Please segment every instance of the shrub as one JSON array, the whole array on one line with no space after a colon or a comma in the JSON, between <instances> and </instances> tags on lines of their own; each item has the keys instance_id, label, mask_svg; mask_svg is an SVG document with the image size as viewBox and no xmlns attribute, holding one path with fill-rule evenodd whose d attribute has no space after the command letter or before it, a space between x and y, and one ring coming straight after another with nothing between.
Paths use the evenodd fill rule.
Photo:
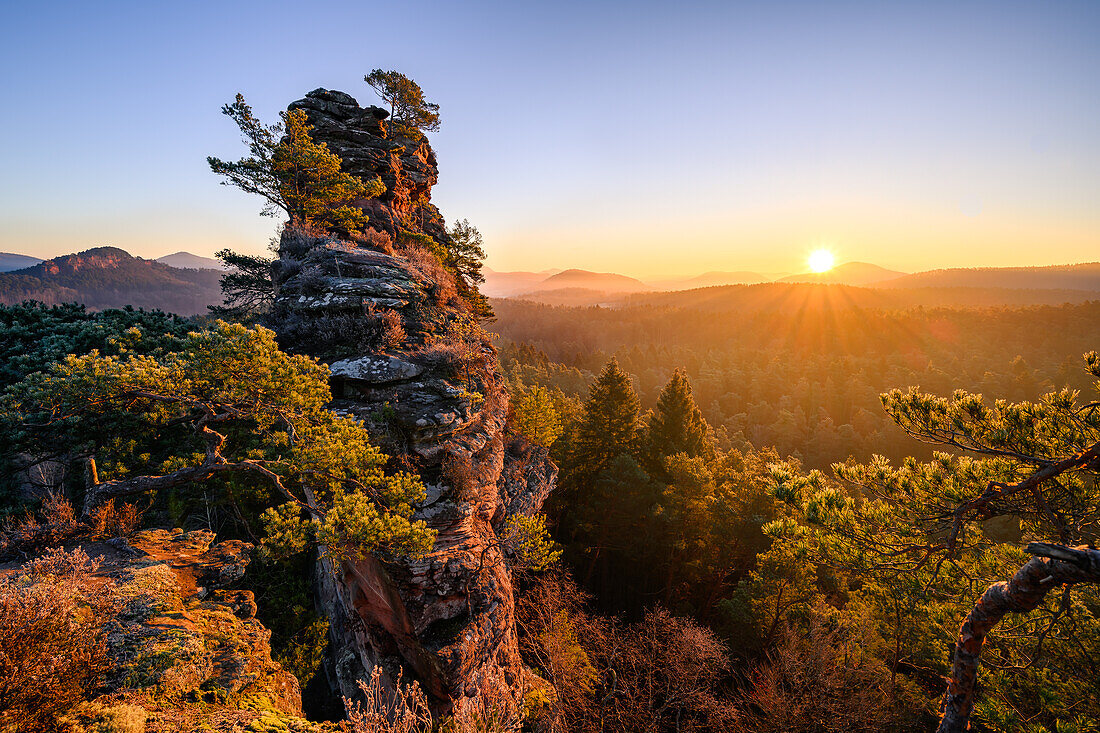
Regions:
<instances>
[{"instance_id":1,"label":"shrub","mask_svg":"<svg viewBox=\"0 0 1100 733\"><path fill-rule=\"evenodd\" d=\"M393 254L393 241L389 234L372 228L367 228L361 232L353 232L350 239L358 246L383 252L389 254Z\"/></svg>"},{"instance_id":2,"label":"shrub","mask_svg":"<svg viewBox=\"0 0 1100 733\"><path fill-rule=\"evenodd\" d=\"M96 509L90 517L91 529L97 536L126 537L139 527L142 519L143 511L138 509L136 505L122 502L117 503L112 499Z\"/></svg>"},{"instance_id":3,"label":"shrub","mask_svg":"<svg viewBox=\"0 0 1100 733\"><path fill-rule=\"evenodd\" d=\"M92 694L109 667L105 640L95 620L108 611L96 601L108 595L101 588L93 592L89 576L99 565L79 549L67 552L57 548L27 565L20 574L0 581L0 731L20 731L24 733L49 733L58 729L58 718Z\"/></svg>"},{"instance_id":4,"label":"shrub","mask_svg":"<svg viewBox=\"0 0 1100 733\"><path fill-rule=\"evenodd\" d=\"M501 679L489 679L483 683L478 695L460 700L456 706L452 717L441 728L449 733L511 733L520 731L524 721L524 709L512 696L511 691L514 686ZM520 700L526 696L526 690L520 689Z\"/></svg>"},{"instance_id":5,"label":"shrub","mask_svg":"<svg viewBox=\"0 0 1100 733\"><path fill-rule=\"evenodd\" d=\"M105 537L120 537L129 535L140 525L143 512L133 504L108 502L95 510L91 516L83 519L77 518L74 509L69 501L59 494L49 493L45 498L37 514L26 512L22 518L9 520L0 531L0 555L10 555L18 553L29 555L41 549L79 536L90 539Z\"/></svg>"},{"instance_id":6,"label":"shrub","mask_svg":"<svg viewBox=\"0 0 1100 733\"><path fill-rule=\"evenodd\" d=\"M750 729L762 733L824 733L846 731L870 733L894 727L888 697L882 688L888 681L888 674L882 663L869 654L860 639L845 638L840 629L827 629L819 614L814 614L805 630L790 626L783 630L773 651L752 671L750 684L739 693L738 705L743 719Z\"/></svg>"},{"instance_id":7,"label":"shrub","mask_svg":"<svg viewBox=\"0 0 1100 733\"><path fill-rule=\"evenodd\" d=\"M17 552L25 556L34 553L44 547L57 544L76 535L87 528L76 518L73 507L62 495L50 492L45 497L37 513L26 511L22 517L8 519L0 533L0 553L7 555Z\"/></svg>"},{"instance_id":8,"label":"shrub","mask_svg":"<svg viewBox=\"0 0 1100 733\"><path fill-rule=\"evenodd\" d=\"M330 241L335 241L335 237L324 228L306 223L299 222L294 224L288 223L284 226L279 239L279 251L282 255L297 259L303 258L309 251Z\"/></svg>"},{"instance_id":9,"label":"shrub","mask_svg":"<svg viewBox=\"0 0 1100 733\"><path fill-rule=\"evenodd\" d=\"M407 334L403 326L403 322L401 317L394 309L385 309L378 316L380 324L381 340L384 345L389 348L395 348L404 344L407 340Z\"/></svg>"},{"instance_id":10,"label":"shrub","mask_svg":"<svg viewBox=\"0 0 1100 733\"><path fill-rule=\"evenodd\" d=\"M380 668L374 667L369 683L358 682L365 700L361 703L344 698L349 723L354 733L432 733L433 723L426 696L415 681L404 685L399 675L391 695L382 684Z\"/></svg>"},{"instance_id":11,"label":"shrub","mask_svg":"<svg viewBox=\"0 0 1100 733\"><path fill-rule=\"evenodd\" d=\"M327 312L317 315L304 315L295 311L281 309L277 311L280 344L288 350L334 360L382 347L391 348L404 345L408 339L400 314L391 309L378 310L370 307L365 315L354 313Z\"/></svg>"},{"instance_id":12,"label":"shrub","mask_svg":"<svg viewBox=\"0 0 1100 733\"><path fill-rule=\"evenodd\" d=\"M442 248L431 237L415 234L401 230L394 250L396 254L405 258L422 277L434 283L432 294L437 304L443 306L463 307L465 302L459 295L454 274L446 268L436 252Z\"/></svg>"},{"instance_id":13,"label":"shrub","mask_svg":"<svg viewBox=\"0 0 1100 733\"><path fill-rule=\"evenodd\" d=\"M717 688L728 666L726 650L712 632L688 619L674 617L660 608L648 613L642 621L631 625L585 612L586 597L568 577L548 577L536 581L522 594L517 595L516 619L520 629L520 651L556 689L551 718L565 729L579 733L624 733L638 731L729 731L746 729L738 727L735 708L717 696Z\"/></svg>"},{"instance_id":14,"label":"shrub","mask_svg":"<svg viewBox=\"0 0 1100 733\"><path fill-rule=\"evenodd\" d=\"M476 497L479 484L479 477L473 455L466 451L455 450L448 453L443 462L442 467L443 476L451 486L454 499L461 501L469 501Z\"/></svg>"}]
</instances>

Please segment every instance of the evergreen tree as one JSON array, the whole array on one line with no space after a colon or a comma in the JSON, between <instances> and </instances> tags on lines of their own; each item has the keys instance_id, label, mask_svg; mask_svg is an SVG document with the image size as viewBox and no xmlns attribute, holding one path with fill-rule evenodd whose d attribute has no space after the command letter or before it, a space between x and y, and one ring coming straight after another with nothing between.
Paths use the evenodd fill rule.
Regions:
<instances>
[{"instance_id":1,"label":"evergreen tree","mask_svg":"<svg viewBox=\"0 0 1100 733\"><path fill-rule=\"evenodd\" d=\"M685 373L678 369L659 395L656 407L648 422L646 456L656 467L661 467L665 458L682 452L690 457L701 457L709 460L714 457L714 450L708 438L708 426L694 400L690 383Z\"/></svg>"},{"instance_id":2,"label":"evergreen tree","mask_svg":"<svg viewBox=\"0 0 1100 733\"><path fill-rule=\"evenodd\" d=\"M485 280L482 270L482 263L485 258L482 235L467 219L455 221L454 225L446 230L450 240L443 257L444 265L455 273L459 289L479 317L493 319L493 312L487 298L479 292L478 287Z\"/></svg>"},{"instance_id":3,"label":"evergreen tree","mask_svg":"<svg viewBox=\"0 0 1100 733\"><path fill-rule=\"evenodd\" d=\"M268 311L273 304L275 293L272 272L275 259L263 256L239 254L227 248L216 252L216 257L229 269L221 277L220 282L223 298L223 306L209 306L211 313L220 317L237 318L246 318L258 316Z\"/></svg>"},{"instance_id":4,"label":"evergreen tree","mask_svg":"<svg viewBox=\"0 0 1100 733\"><path fill-rule=\"evenodd\" d=\"M482 263L486 256L483 246L483 239L478 229L467 220L463 219L454 223L447 232L451 239L451 245L448 249L449 264L469 288L476 289L477 285L483 283L485 279L482 273Z\"/></svg>"},{"instance_id":5,"label":"evergreen tree","mask_svg":"<svg viewBox=\"0 0 1100 733\"><path fill-rule=\"evenodd\" d=\"M226 490L230 480L254 503L268 507L262 514L269 550L289 555L303 550L315 539L334 560L356 559L372 553L388 556L426 553L436 534L413 516L415 504L424 499L424 487L415 474L385 472L388 457L370 443L370 436L358 421L330 412L329 368L307 357L288 355L278 349L273 331L217 321L209 330L190 332L175 351L164 354L133 348L109 357L94 351L81 356L69 355L46 371L36 372L9 388L0 400L0 424L7 425L13 453L58 455L66 448L85 457L89 476L84 509L89 513L107 501L169 491L196 493L203 487Z\"/></svg>"},{"instance_id":6,"label":"evergreen tree","mask_svg":"<svg viewBox=\"0 0 1100 733\"><path fill-rule=\"evenodd\" d=\"M303 110L293 110L283 114L284 136L273 152L272 162L281 195L287 203L292 222L310 223L338 231L350 231L363 228L368 218L355 204L358 200L378 196L386 190L380 179L365 182L355 176L341 172L341 158L328 150L327 144L314 142L309 133L312 129Z\"/></svg>"},{"instance_id":7,"label":"evergreen tree","mask_svg":"<svg viewBox=\"0 0 1100 733\"><path fill-rule=\"evenodd\" d=\"M390 109L391 120L401 134L410 134L416 130L425 132L438 130L440 124L439 105L427 101L420 86L408 77L396 71L376 69L363 78Z\"/></svg>"},{"instance_id":8,"label":"evergreen tree","mask_svg":"<svg viewBox=\"0 0 1100 733\"><path fill-rule=\"evenodd\" d=\"M616 613L632 613L652 602L653 594L660 589L661 525L653 519L659 511L657 502L663 487L651 478L633 457L620 453L592 480L588 489L576 500L571 518L576 524L576 539L568 548L569 563L577 569L584 584L593 591L602 609Z\"/></svg>"},{"instance_id":9,"label":"evergreen tree","mask_svg":"<svg viewBox=\"0 0 1100 733\"><path fill-rule=\"evenodd\" d=\"M537 386L519 392L513 405L517 429L535 444L547 447L551 447L561 434L562 426L549 391L545 387Z\"/></svg>"},{"instance_id":10,"label":"evergreen tree","mask_svg":"<svg viewBox=\"0 0 1100 733\"><path fill-rule=\"evenodd\" d=\"M620 367L613 357L607 364L591 388L577 432L574 447L573 461L579 474L595 475L608 466L615 457L621 454L633 455L637 452L640 426L640 403L629 376Z\"/></svg>"},{"instance_id":11,"label":"evergreen tree","mask_svg":"<svg viewBox=\"0 0 1100 733\"><path fill-rule=\"evenodd\" d=\"M234 103L223 106L222 112L236 123L249 147L250 155L233 163L214 157L207 158L211 171L226 178L223 183L260 196L266 201L263 214L274 216L283 211L293 223L312 224L345 231L362 227L368 219L354 204L359 200L381 195L385 189L379 178L368 183L340 170L341 160L324 145L312 141L305 111L297 110L281 113L282 124L264 125L258 120L242 95L238 93Z\"/></svg>"}]
</instances>

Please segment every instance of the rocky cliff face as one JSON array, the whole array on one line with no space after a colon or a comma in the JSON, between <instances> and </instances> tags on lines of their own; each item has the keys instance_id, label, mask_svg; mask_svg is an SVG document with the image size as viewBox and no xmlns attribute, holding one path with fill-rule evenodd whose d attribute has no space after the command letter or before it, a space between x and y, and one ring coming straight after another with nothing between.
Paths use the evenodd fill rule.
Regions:
<instances>
[{"instance_id":1,"label":"rocky cliff face","mask_svg":"<svg viewBox=\"0 0 1100 733\"><path fill-rule=\"evenodd\" d=\"M388 191L377 200L363 203L373 226L397 239L392 247L381 237L353 243L305 231L285 231L276 270L276 327L285 348L317 356L331 364L335 410L362 419L399 466L421 474L429 495L416 514L439 533L433 550L422 560L385 562L375 559L322 569L320 598L331 620L333 652L328 671L339 692L353 698L357 682L379 666L391 682L399 671L418 680L441 711L464 703L490 688L520 696L528 679L517 649L511 573L496 543L497 532L511 514L537 512L556 480L556 469L544 451L506 433L507 396L494 351L455 289L454 279L423 246L423 236L447 243L442 217L428 199L437 175L435 156L426 140L388 138L384 110L361 107L347 94L318 89L290 107L307 110L314 137L342 157L346 170L365 178L382 177Z\"/></svg>"},{"instance_id":2,"label":"rocky cliff face","mask_svg":"<svg viewBox=\"0 0 1100 733\"><path fill-rule=\"evenodd\" d=\"M362 202L362 206L371 218L371 227L394 235L401 229L424 232L436 238L445 237L444 221L438 210L430 201L431 187L438 181L438 167L434 151L423 134L413 138L392 136L387 111L374 106L361 108L353 97L343 92L318 89L288 106L289 110L300 109L306 111L314 140L326 143L331 151L341 158L343 170L366 180L381 179L387 191L377 199Z\"/></svg>"}]
</instances>

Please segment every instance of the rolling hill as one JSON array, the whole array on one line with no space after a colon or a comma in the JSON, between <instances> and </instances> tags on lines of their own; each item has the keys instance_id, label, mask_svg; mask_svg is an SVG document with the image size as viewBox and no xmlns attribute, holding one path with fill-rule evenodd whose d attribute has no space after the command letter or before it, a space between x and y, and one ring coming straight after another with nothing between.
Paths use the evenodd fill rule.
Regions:
<instances>
[{"instance_id":1,"label":"rolling hill","mask_svg":"<svg viewBox=\"0 0 1100 733\"><path fill-rule=\"evenodd\" d=\"M614 273L600 273L577 269L568 269L547 277L538 284L536 291L544 291L577 288L599 291L607 293L649 292L652 288L641 281L631 277Z\"/></svg>"},{"instance_id":2,"label":"rolling hill","mask_svg":"<svg viewBox=\"0 0 1100 733\"><path fill-rule=\"evenodd\" d=\"M486 281L480 287L481 292L490 297L507 297L530 291L537 288L541 282L558 271L528 272L524 271L499 272L483 266L482 271Z\"/></svg>"},{"instance_id":3,"label":"rolling hill","mask_svg":"<svg viewBox=\"0 0 1100 733\"><path fill-rule=\"evenodd\" d=\"M67 302L80 302L95 310L130 305L141 308L165 310L183 315L206 313L207 305L221 303L220 272L212 270L178 269L156 261L133 257L123 250L113 247L98 247L78 253L54 258L16 271L0 273L0 303L8 305L34 300L50 305Z\"/></svg>"},{"instance_id":4,"label":"rolling hill","mask_svg":"<svg viewBox=\"0 0 1100 733\"><path fill-rule=\"evenodd\" d=\"M30 267L43 261L39 258L13 253L0 253L0 272L8 272Z\"/></svg>"},{"instance_id":5,"label":"rolling hill","mask_svg":"<svg viewBox=\"0 0 1100 733\"><path fill-rule=\"evenodd\" d=\"M214 258L205 257L197 255L184 251L174 253L156 258L156 261L178 269L199 269L222 270L224 269L222 262Z\"/></svg>"},{"instance_id":6,"label":"rolling hill","mask_svg":"<svg viewBox=\"0 0 1100 733\"><path fill-rule=\"evenodd\" d=\"M950 287L1033 289L1058 289L1100 291L1100 262L1078 264L1035 267L979 268L959 268L934 270L907 275L876 284L876 287L893 288Z\"/></svg>"},{"instance_id":7,"label":"rolling hill","mask_svg":"<svg viewBox=\"0 0 1100 733\"><path fill-rule=\"evenodd\" d=\"M804 273L781 278L776 282L787 283L809 283L863 286L887 281L905 276L903 272L889 270L873 264L861 262L848 262L834 267L824 273Z\"/></svg>"}]
</instances>

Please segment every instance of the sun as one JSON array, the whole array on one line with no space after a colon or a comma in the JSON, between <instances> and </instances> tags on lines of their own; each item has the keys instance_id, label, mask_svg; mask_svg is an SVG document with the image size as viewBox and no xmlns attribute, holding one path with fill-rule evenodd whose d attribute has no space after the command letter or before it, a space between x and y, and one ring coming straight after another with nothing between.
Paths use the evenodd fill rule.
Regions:
<instances>
[{"instance_id":1,"label":"sun","mask_svg":"<svg viewBox=\"0 0 1100 733\"><path fill-rule=\"evenodd\" d=\"M822 273L831 269L834 265L834 256L830 251L823 249L819 249L812 252L808 258L808 264L812 272L817 273Z\"/></svg>"}]
</instances>

